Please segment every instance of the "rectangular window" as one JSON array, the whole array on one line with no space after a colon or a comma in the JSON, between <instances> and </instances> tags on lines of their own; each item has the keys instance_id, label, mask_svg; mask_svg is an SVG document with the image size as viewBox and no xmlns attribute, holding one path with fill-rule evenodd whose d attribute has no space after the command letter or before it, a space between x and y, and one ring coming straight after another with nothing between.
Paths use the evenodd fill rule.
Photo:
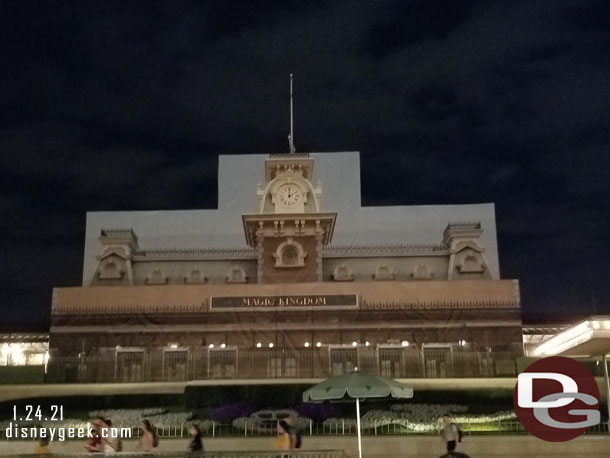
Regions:
<instances>
[{"instance_id":1,"label":"rectangular window","mask_svg":"<svg viewBox=\"0 0 610 458\"><path fill-rule=\"evenodd\" d=\"M144 351L137 349L127 349L123 350L117 350L116 359L116 366L115 377L118 382L139 382L143 381L144 369Z\"/></svg>"},{"instance_id":2,"label":"rectangular window","mask_svg":"<svg viewBox=\"0 0 610 458\"><path fill-rule=\"evenodd\" d=\"M282 372L281 367L281 358L277 357L271 357L269 360L269 377L272 378L277 378L281 377Z\"/></svg>"},{"instance_id":3,"label":"rectangular window","mask_svg":"<svg viewBox=\"0 0 610 458\"><path fill-rule=\"evenodd\" d=\"M184 350L164 350L163 373L163 380L168 381L183 381L188 379L188 352L185 348Z\"/></svg>"},{"instance_id":4,"label":"rectangular window","mask_svg":"<svg viewBox=\"0 0 610 458\"><path fill-rule=\"evenodd\" d=\"M215 349L209 351L209 370L210 378L222 379L227 378L233 378L236 376L237 368L237 349Z\"/></svg>"},{"instance_id":5,"label":"rectangular window","mask_svg":"<svg viewBox=\"0 0 610 458\"><path fill-rule=\"evenodd\" d=\"M425 377L432 378L444 378L448 377L448 373L452 367L451 362L451 347L424 347L423 353L425 364Z\"/></svg>"},{"instance_id":6,"label":"rectangular window","mask_svg":"<svg viewBox=\"0 0 610 458\"><path fill-rule=\"evenodd\" d=\"M395 378L401 377L402 360L403 350L402 348L381 348L378 350L380 369L381 374L386 377Z\"/></svg>"},{"instance_id":7,"label":"rectangular window","mask_svg":"<svg viewBox=\"0 0 610 458\"><path fill-rule=\"evenodd\" d=\"M288 377L296 377L297 375L297 358L295 357L286 357L285 360L285 376Z\"/></svg>"},{"instance_id":8,"label":"rectangular window","mask_svg":"<svg viewBox=\"0 0 610 458\"><path fill-rule=\"evenodd\" d=\"M276 355L270 358L269 359L269 363L268 378L288 378L297 376L297 358L293 355L287 354L289 355L284 354L282 355Z\"/></svg>"},{"instance_id":9,"label":"rectangular window","mask_svg":"<svg viewBox=\"0 0 610 458\"><path fill-rule=\"evenodd\" d=\"M332 375L339 375L354 371L358 366L358 350L355 348L330 348L330 366Z\"/></svg>"},{"instance_id":10,"label":"rectangular window","mask_svg":"<svg viewBox=\"0 0 610 458\"><path fill-rule=\"evenodd\" d=\"M26 355L26 365L44 365L45 363L45 354L43 353L29 353L27 354Z\"/></svg>"}]
</instances>

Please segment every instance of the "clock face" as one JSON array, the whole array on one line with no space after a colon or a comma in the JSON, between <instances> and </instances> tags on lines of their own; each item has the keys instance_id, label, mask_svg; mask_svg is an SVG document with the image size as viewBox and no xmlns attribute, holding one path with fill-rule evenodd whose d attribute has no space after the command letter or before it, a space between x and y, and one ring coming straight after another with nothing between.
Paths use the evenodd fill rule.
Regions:
<instances>
[{"instance_id":1,"label":"clock face","mask_svg":"<svg viewBox=\"0 0 610 458\"><path fill-rule=\"evenodd\" d=\"M280 203L285 206L290 207L294 206L298 204L302 201L303 196L301 191L296 185L292 184L288 184L281 186L277 192L277 198Z\"/></svg>"}]
</instances>

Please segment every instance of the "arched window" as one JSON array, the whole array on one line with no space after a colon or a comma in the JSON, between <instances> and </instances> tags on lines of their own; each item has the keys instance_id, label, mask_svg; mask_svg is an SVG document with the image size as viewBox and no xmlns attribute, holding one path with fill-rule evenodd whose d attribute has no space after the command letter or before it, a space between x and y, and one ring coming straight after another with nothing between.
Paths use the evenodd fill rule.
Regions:
<instances>
[{"instance_id":1,"label":"arched window","mask_svg":"<svg viewBox=\"0 0 610 458\"><path fill-rule=\"evenodd\" d=\"M432 279L434 278L434 275L430 270L429 266L425 264L421 263L417 265L416 266L414 270L411 274L411 278L415 280L419 280Z\"/></svg>"},{"instance_id":2,"label":"arched window","mask_svg":"<svg viewBox=\"0 0 610 458\"><path fill-rule=\"evenodd\" d=\"M335 268L332 277L334 281L354 281L354 276L352 270L343 263Z\"/></svg>"},{"instance_id":3,"label":"arched window","mask_svg":"<svg viewBox=\"0 0 610 458\"><path fill-rule=\"evenodd\" d=\"M307 255L302 246L291 238L289 238L280 244L274 254L274 257L276 261L275 267L284 268L303 267L305 264L305 258Z\"/></svg>"},{"instance_id":4,"label":"arched window","mask_svg":"<svg viewBox=\"0 0 610 458\"><path fill-rule=\"evenodd\" d=\"M103 279L120 279L124 276L124 271L120 269L117 263L113 259L109 259L105 261L105 262L98 273L98 278Z\"/></svg>"},{"instance_id":5,"label":"arched window","mask_svg":"<svg viewBox=\"0 0 610 458\"><path fill-rule=\"evenodd\" d=\"M458 270L462 273L482 273L485 269L485 265L480 255L471 250L470 250L465 253L465 257L463 258L462 262L457 265Z\"/></svg>"},{"instance_id":6,"label":"arched window","mask_svg":"<svg viewBox=\"0 0 610 458\"><path fill-rule=\"evenodd\" d=\"M194 269L189 272L189 273L185 278L185 283L188 284L200 284L204 283L208 280L207 279L200 269Z\"/></svg>"},{"instance_id":7,"label":"arched window","mask_svg":"<svg viewBox=\"0 0 610 458\"><path fill-rule=\"evenodd\" d=\"M281 253L281 261L283 265L293 265L297 263L299 254L297 248L293 245L288 245L284 247Z\"/></svg>"},{"instance_id":8,"label":"arched window","mask_svg":"<svg viewBox=\"0 0 610 458\"><path fill-rule=\"evenodd\" d=\"M164 284L168 283L168 279L163 273L161 269L154 269L149 275L146 280L146 284L155 285Z\"/></svg>"},{"instance_id":9,"label":"arched window","mask_svg":"<svg viewBox=\"0 0 610 458\"><path fill-rule=\"evenodd\" d=\"M394 278L394 274L393 274L391 269L388 265L384 264L379 266L378 266L374 275L374 279L377 280L393 280Z\"/></svg>"},{"instance_id":10,"label":"arched window","mask_svg":"<svg viewBox=\"0 0 610 458\"><path fill-rule=\"evenodd\" d=\"M247 283L247 277L243 268L237 266L230 269L227 275L226 279L227 283Z\"/></svg>"}]
</instances>

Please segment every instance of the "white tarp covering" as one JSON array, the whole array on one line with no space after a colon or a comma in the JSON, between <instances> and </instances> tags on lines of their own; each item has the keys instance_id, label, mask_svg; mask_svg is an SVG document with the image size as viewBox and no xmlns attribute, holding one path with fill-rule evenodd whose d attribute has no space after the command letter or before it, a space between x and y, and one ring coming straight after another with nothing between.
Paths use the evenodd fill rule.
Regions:
<instances>
[{"instance_id":1,"label":"white tarp covering","mask_svg":"<svg viewBox=\"0 0 610 458\"><path fill-rule=\"evenodd\" d=\"M441 242L444 230L449 222L480 221L484 231L478 243L485 248L485 255L492 278L499 278L499 269L494 207L493 203L462 205L407 206L361 207L360 166L359 152L341 152L337 153L311 153L314 162L313 185L320 181L322 186L321 211L337 212L336 227L331 245L398 244L437 244ZM137 235L140 248L233 248L246 246L241 214L258 213L257 183L264 184L266 155L232 155L219 157L218 190L218 210L181 210L110 212L88 212L87 217L83 277L83 284L88 285L96 266L96 258L101 246L98 240L101 228L132 228ZM405 203L410 196L404 196Z\"/></svg>"}]
</instances>

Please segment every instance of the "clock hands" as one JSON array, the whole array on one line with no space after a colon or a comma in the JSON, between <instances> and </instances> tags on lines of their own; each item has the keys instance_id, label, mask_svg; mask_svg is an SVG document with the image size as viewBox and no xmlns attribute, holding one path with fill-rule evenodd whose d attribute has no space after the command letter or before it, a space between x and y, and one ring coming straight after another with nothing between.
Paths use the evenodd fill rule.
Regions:
<instances>
[{"instance_id":1,"label":"clock hands","mask_svg":"<svg viewBox=\"0 0 610 458\"><path fill-rule=\"evenodd\" d=\"M299 190L294 188L293 186L289 186L283 188L280 192L279 197L282 202L287 205L294 203L296 203L296 200L299 199Z\"/></svg>"}]
</instances>

